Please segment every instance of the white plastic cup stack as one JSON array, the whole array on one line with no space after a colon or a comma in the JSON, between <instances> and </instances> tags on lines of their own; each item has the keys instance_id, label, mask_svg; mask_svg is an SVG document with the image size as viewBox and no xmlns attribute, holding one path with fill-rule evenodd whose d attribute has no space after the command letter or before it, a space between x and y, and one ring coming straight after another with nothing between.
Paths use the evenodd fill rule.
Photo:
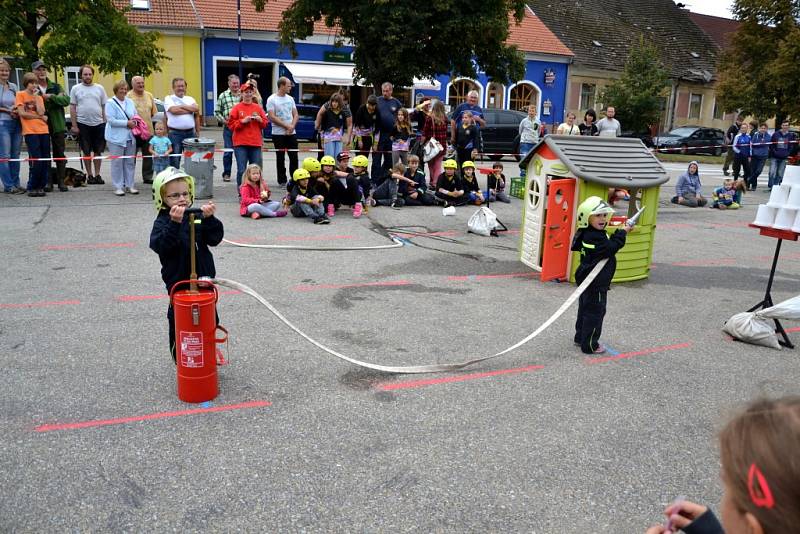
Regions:
<instances>
[{"instance_id":1,"label":"white plastic cup stack","mask_svg":"<svg viewBox=\"0 0 800 534\"><path fill-rule=\"evenodd\" d=\"M762 227L771 227L775 220L777 209L773 208L763 204L759 205L756 218L753 223L754 225Z\"/></svg>"},{"instance_id":2,"label":"white plastic cup stack","mask_svg":"<svg viewBox=\"0 0 800 534\"><path fill-rule=\"evenodd\" d=\"M783 208L787 203L791 188L791 185L785 184L781 184L778 186L773 186L771 192L767 205L772 208Z\"/></svg>"},{"instance_id":3,"label":"white plastic cup stack","mask_svg":"<svg viewBox=\"0 0 800 534\"><path fill-rule=\"evenodd\" d=\"M775 220L772 226L774 229L785 230L791 229L797 217L798 210L786 207L783 207L778 210Z\"/></svg>"},{"instance_id":4,"label":"white plastic cup stack","mask_svg":"<svg viewBox=\"0 0 800 534\"><path fill-rule=\"evenodd\" d=\"M782 183L792 186L800 186L800 166L786 165Z\"/></svg>"},{"instance_id":5,"label":"white plastic cup stack","mask_svg":"<svg viewBox=\"0 0 800 534\"><path fill-rule=\"evenodd\" d=\"M786 207L796 209L800 209L800 184L792 185L790 193L786 203Z\"/></svg>"}]
</instances>

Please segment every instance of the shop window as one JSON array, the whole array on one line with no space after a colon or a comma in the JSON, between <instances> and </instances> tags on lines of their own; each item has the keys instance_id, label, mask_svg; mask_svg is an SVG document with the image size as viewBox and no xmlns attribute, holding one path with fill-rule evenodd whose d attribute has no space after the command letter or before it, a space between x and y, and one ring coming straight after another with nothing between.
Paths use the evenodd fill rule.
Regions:
<instances>
[{"instance_id":1,"label":"shop window","mask_svg":"<svg viewBox=\"0 0 800 534\"><path fill-rule=\"evenodd\" d=\"M539 91L531 84L525 83L521 83L511 88L509 103L509 109L524 111L526 111L530 105L534 105L538 110L539 106Z\"/></svg>"},{"instance_id":2,"label":"shop window","mask_svg":"<svg viewBox=\"0 0 800 534\"><path fill-rule=\"evenodd\" d=\"M462 79L453 82L450 86L448 92L448 103L452 109L465 102L466 102L468 93L473 90L480 92L479 86L470 80Z\"/></svg>"},{"instance_id":3,"label":"shop window","mask_svg":"<svg viewBox=\"0 0 800 534\"><path fill-rule=\"evenodd\" d=\"M329 100L331 95L343 88L337 85L321 84L309 84L303 83L300 92L302 104L316 105L320 106Z\"/></svg>"},{"instance_id":4,"label":"shop window","mask_svg":"<svg viewBox=\"0 0 800 534\"><path fill-rule=\"evenodd\" d=\"M505 90L502 84L494 82L490 82L487 88L487 95L486 108L504 109L504 98Z\"/></svg>"}]
</instances>

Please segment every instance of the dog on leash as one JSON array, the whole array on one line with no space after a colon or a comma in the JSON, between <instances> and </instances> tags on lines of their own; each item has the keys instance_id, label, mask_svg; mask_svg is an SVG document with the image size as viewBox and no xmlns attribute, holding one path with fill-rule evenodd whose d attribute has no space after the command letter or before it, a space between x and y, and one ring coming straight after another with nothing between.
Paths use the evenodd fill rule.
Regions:
<instances>
[{"instance_id":1,"label":"dog on leash","mask_svg":"<svg viewBox=\"0 0 800 534\"><path fill-rule=\"evenodd\" d=\"M67 167L65 171L65 176L64 185L74 187L72 188L85 187L86 185L87 175L81 170ZM49 169L49 180L51 184L57 184L57 170L54 166Z\"/></svg>"}]
</instances>

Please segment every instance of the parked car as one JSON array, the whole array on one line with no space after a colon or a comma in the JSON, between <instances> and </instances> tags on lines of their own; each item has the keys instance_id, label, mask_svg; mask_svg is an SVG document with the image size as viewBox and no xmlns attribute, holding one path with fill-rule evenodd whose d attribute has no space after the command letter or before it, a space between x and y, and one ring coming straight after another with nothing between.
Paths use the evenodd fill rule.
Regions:
<instances>
[{"instance_id":1,"label":"parked car","mask_svg":"<svg viewBox=\"0 0 800 534\"><path fill-rule=\"evenodd\" d=\"M640 139L648 148L652 148L654 145L653 138L649 130L645 130L643 131L623 131L621 137L626 138L633 138Z\"/></svg>"},{"instance_id":2,"label":"parked car","mask_svg":"<svg viewBox=\"0 0 800 534\"><path fill-rule=\"evenodd\" d=\"M296 105L298 112L299 118L295 129L298 141L316 141L317 137L317 133L315 127L315 120L320 107L315 105L298 104ZM269 140L272 136L272 125L270 122L263 131L263 138Z\"/></svg>"},{"instance_id":3,"label":"parked car","mask_svg":"<svg viewBox=\"0 0 800 534\"><path fill-rule=\"evenodd\" d=\"M704 153L719 156L726 150L724 146L724 132L718 129L695 126L684 126L674 129L667 133L663 133L658 135L654 143L658 149L664 149L669 153L694 154Z\"/></svg>"},{"instance_id":4,"label":"parked car","mask_svg":"<svg viewBox=\"0 0 800 534\"><path fill-rule=\"evenodd\" d=\"M484 109L484 118L487 126L481 128L482 144L482 152L493 154L518 154L520 141L519 130L519 124L528 114L519 111L494 109ZM492 155L488 158L495 161L502 159L503 156ZM515 156L515 160L520 161L521 156Z\"/></svg>"}]
</instances>

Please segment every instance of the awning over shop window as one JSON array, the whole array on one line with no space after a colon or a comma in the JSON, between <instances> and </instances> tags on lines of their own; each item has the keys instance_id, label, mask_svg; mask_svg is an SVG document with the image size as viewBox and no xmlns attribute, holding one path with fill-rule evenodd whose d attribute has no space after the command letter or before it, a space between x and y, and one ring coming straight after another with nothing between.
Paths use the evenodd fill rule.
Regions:
<instances>
[{"instance_id":1,"label":"awning over shop window","mask_svg":"<svg viewBox=\"0 0 800 534\"><path fill-rule=\"evenodd\" d=\"M435 79L431 80L427 79L422 79L414 78L413 83L414 89L421 90L427 89L428 90L434 90L439 91L441 88L441 83Z\"/></svg>"},{"instance_id":2,"label":"awning over shop window","mask_svg":"<svg viewBox=\"0 0 800 534\"><path fill-rule=\"evenodd\" d=\"M284 62L283 65L288 69L296 83L323 84L349 86L353 85L353 65L343 65L319 63L300 63Z\"/></svg>"}]
</instances>

